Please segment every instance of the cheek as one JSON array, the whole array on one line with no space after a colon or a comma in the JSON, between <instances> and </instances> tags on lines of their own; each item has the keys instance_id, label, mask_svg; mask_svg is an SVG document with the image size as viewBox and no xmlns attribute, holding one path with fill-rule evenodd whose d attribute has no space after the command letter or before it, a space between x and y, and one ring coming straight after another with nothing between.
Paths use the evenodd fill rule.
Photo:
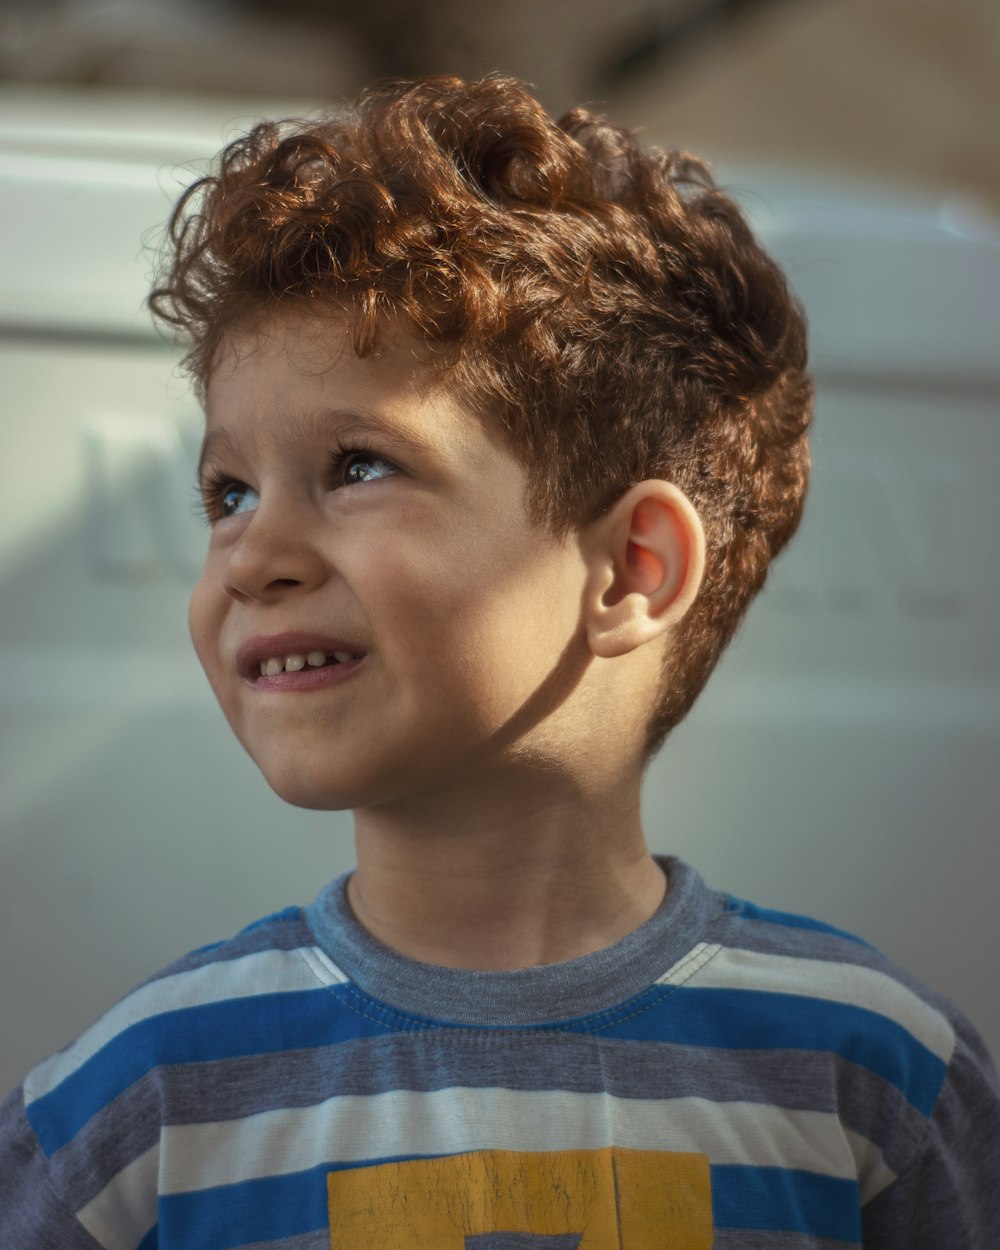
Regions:
<instances>
[{"instance_id":1,"label":"cheek","mask_svg":"<svg viewBox=\"0 0 1000 1250\"><path fill-rule=\"evenodd\" d=\"M203 574L193 589L188 608L188 630L196 653L203 666L208 669L213 649L212 645L217 631L214 627L212 603L213 597L210 592L205 573Z\"/></svg>"}]
</instances>

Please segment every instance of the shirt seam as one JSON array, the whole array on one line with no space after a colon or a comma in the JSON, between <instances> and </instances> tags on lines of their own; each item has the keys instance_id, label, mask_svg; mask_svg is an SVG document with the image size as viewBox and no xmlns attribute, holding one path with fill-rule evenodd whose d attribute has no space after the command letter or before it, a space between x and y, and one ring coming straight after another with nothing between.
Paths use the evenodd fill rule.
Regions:
<instances>
[{"instance_id":1,"label":"shirt seam","mask_svg":"<svg viewBox=\"0 0 1000 1250\"><path fill-rule=\"evenodd\" d=\"M670 997L717 956L723 946L715 944L706 950L692 951L681 961L680 970L688 963L694 964L681 979L666 984L656 981L618 1005L582 1016L551 1022L540 1021L503 1025L422 1018L374 998L350 979L333 985L316 979L345 1006L359 1017L399 1032L422 1033L433 1031L475 1033L483 1035L544 1034L596 1035L645 1014ZM629 1003L636 1004L635 1009L621 1013Z\"/></svg>"},{"instance_id":2,"label":"shirt seam","mask_svg":"<svg viewBox=\"0 0 1000 1250\"><path fill-rule=\"evenodd\" d=\"M50 1172L51 1157L44 1150L33 1127L27 1117L27 1110L23 1100L24 1096L22 1086L22 1113L28 1136L26 1144L32 1152L37 1151L43 1161L42 1171L46 1187L57 1208L71 1221L77 1231L88 1239L89 1243L100 1250L106 1250L105 1244L97 1240L80 1220L77 1213L58 1188Z\"/></svg>"},{"instance_id":3,"label":"shirt seam","mask_svg":"<svg viewBox=\"0 0 1000 1250\"><path fill-rule=\"evenodd\" d=\"M909 1158L902 1166L892 1182L881 1190L863 1205L862 1209L877 1201L896 1187L917 1167L929 1147L935 1120L951 1077L953 1068L958 1051L958 1040L956 1035L956 1044L948 1063L936 1098L915 1141Z\"/></svg>"}]
</instances>

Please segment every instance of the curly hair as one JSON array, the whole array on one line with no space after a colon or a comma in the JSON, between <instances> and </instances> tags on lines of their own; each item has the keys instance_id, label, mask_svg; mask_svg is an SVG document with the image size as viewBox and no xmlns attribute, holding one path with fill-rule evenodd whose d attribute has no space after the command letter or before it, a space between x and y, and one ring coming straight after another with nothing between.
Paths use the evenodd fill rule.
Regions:
<instances>
[{"instance_id":1,"label":"curly hair","mask_svg":"<svg viewBox=\"0 0 1000 1250\"><path fill-rule=\"evenodd\" d=\"M342 113L308 121L263 122L224 149L213 172L188 187L170 217L166 274L148 299L153 312L191 345L183 361L202 397L225 331L280 305L346 311L359 357L376 351L379 325L402 314L424 338L470 403L499 422L514 454L530 468L528 506L535 521L564 534L595 519L636 482L666 478L685 492L700 515L706 534L706 572L697 600L674 632L646 742L650 756L689 709L801 517L810 471L807 436L812 408L804 315L776 264L757 243L736 204L717 187L707 166L691 154L643 149L628 132L579 107L554 122L520 81L494 74L472 83L444 76L379 84Z\"/></svg>"}]
</instances>

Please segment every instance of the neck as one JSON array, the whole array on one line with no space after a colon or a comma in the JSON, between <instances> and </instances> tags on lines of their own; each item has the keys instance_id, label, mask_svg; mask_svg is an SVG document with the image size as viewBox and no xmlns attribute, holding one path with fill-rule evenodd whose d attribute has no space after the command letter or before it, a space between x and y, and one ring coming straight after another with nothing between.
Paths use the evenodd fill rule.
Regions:
<instances>
[{"instance_id":1,"label":"neck","mask_svg":"<svg viewBox=\"0 0 1000 1250\"><path fill-rule=\"evenodd\" d=\"M360 923L383 944L414 960L472 970L507 970L566 961L598 950L626 936L649 918L663 900L667 880L647 849L639 815L639 781L602 796L575 792L549 777L536 789L508 786L492 799L478 787L463 802L460 796L426 803L422 810L365 809L355 815L358 867L348 886L348 899Z\"/></svg>"}]
</instances>

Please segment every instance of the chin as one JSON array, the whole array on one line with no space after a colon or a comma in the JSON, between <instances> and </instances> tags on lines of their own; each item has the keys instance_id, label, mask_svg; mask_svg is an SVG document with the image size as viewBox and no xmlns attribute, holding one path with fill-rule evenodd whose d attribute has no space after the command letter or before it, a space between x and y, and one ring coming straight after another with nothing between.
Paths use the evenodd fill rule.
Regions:
<instances>
[{"instance_id":1,"label":"chin","mask_svg":"<svg viewBox=\"0 0 1000 1250\"><path fill-rule=\"evenodd\" d=\"M354 809L357 805L353 799L332 796L324 792L312 791L302 788L280 788L271 786L275 793L289 805L304 809L318 811L342 811Z\"/></svg>"},{"instance_id":2,"label":"chin","mask_svg":"<svg viewBox=\"0 0 1000 1250\"><path fill-rule=\"evenodd\" d=\"M273 792L286 803L300 808L321 811L339 811L351 809L364 800L356 778L349 780L339 777L333 777L319 770L278 764L273 761L262 761L248 752Z\"/></svg>"},{"instance_id":3,"label":"chin","mask_svg":"<svg viewBox=\"0 0 1000 1250\"><path fill-rule=\"evenodd\" d=\"M341 787L309 777L281 775L273 776L264 771L265 780L277 796L290 805L305 809L321 811L341 811L354 808L363 801L356 787Z\"/></svg>"},{"instance_id":4,"label":"chin","mask_svg":"<svg viewBox=\"0 0 1000 1250\"><path fill-rule=\"evenodd\" d=\"M279 798L293 806L316 811L343 811L378 806L426 791L442 779L423 756L411 754L405 766L400 760L405 753L398 750L374 752L358 751L352 754L323 747L312 751L270 750L271 742L265 748L254 752L246 748L269 786Z\"/></svg>"}]
</instances>

